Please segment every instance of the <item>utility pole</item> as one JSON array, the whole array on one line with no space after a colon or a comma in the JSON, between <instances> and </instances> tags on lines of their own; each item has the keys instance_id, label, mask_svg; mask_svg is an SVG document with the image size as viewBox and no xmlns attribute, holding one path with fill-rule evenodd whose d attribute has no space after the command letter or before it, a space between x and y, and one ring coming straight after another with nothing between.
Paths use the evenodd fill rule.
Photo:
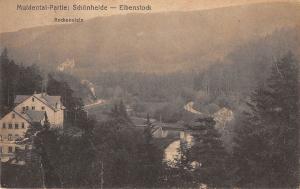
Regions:
<instances>
[{"instance_id":1,"label":"utility pole","mask_svg":"<svg viewBox=\"0 0 300 189\"><path fill-rule=\"evenodd\" d=\"M9 86L8 88L7 93L7 104L9 107L10 103L10 97L9 92L10 94L9 90Z\"/></svg>"},{"instance_id":2,"label":"utility pole","mask_svg":"<svg viewBox=\"0 0 300 189\"><path fill-rule=\"evenodd\" d=\"M103 160L101 160L101 166L100 179L100 189L103 189L104 181L104 171Z\"/></svg>"},{"instance_id":3,"label":"utility pole","mask_svg":"<svg viewBox=\"0 0 300 189\"><path fill-rule=\"evenodd\" d=\"M42 184L42 188L46 188L45 183L45 176L44 169L42 164L41 155L39 159L40 160L40 164L41 176Z\"/></svg>"}]
</instances>

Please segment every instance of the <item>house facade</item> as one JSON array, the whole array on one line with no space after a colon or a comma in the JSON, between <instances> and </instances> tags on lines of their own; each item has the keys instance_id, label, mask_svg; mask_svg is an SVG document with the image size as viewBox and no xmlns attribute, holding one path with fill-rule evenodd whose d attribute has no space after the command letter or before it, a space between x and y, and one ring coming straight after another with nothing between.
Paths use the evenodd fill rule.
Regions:
<instances>
[{"instance_id":1,"label":"house facade","mask_svg":"<svg viewBox=\"0 0 300 189\"><path fill-rule=\"evenodd\" d=\"M52 127L62 127L64 122L64 107L62 104L60 96L51 96L44 93L39 94L27 95L17 95L14 102L15 106L13 110L1 118L0 123L0 141L1 161L5 161L12 157L17 147L21 148L21 146L15 143L16 140L24 138L26 132L30 125L37 123L44 125L45 120L47 119Z\"/></svg>"},{"instance_id":2,"label":"house facade","mask_svg":"<svg viewBox=\"0 0 300 189\"><path fill-rule=\"evenodd\" d=\"M65 109L61 102L61 97L59 96L52 96L45 94L47 93L42 93L40 94L35 94L30 96L26 95L17 95L15 99L15 106L14 110L19 113L22 114L26 114L26 112L30 110L35 111L42 111L46 112L48 120L53 127L60 127L63 125L64 119L64 109Z\"/></svg>"}]
</instances>

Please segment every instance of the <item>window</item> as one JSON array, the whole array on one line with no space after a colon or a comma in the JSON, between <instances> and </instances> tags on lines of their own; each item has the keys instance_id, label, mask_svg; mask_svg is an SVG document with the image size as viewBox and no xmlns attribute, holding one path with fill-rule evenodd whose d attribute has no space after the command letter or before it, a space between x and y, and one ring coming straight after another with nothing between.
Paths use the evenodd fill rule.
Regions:
<instances>
[{"instance_id":1,"label":"window","mask_svg":"<svg viewBox=\"0 0 300 189\"><path fill-rule=\"evenodd\" d=\"M34 102L34 97L32 97L32 102Z\"/></svg>"},{"instance_id":2,"label":"window","mask_svg":"<svg viewBox=\"0 0 300 189\"><path fill-rule=\"evenodd\" d=\"M2 139L2 135L0 135L0 141L4 140Z\"/></svg>"},{"instance_id":3,"label":"window","mask_svg":"<svg viewBox=\"0 0 300 189\"><path fill-rule=\"evenodd\" d=\"M9 146L8 148L8 152L11 153L13 152L13 147Z\"/></svg>"},{"instance_id":4,"label":"window","mask_svg":"<svg viewBox=\"0 0 300 189\"><path fill-rule=\"evenodd\" d=\"M26 106L26 110L29 110L29 108L30 107Z\"/></svg>"},{"instance_id":5,"label":"window","mask_svg":"<svg viewBox=\"0 0 300 189\"><path fill-rule=\"evenodd\" d=\"M15 129L19 129L19 126L16 122L15 125Z\"/></svg>"},{"instance_id":6,"label":"window","mask_svg":"<svg viewBox=\"0 0 300 189\"><path fill-rule=\"evenodd\" d=\"M23 121L21 125L22 129L26 128L25 127L25 125Z\"/></svg>"},{"instance_id":7,"label":"window","mask_svg":"<svg viewBox=\"0 0 300 189\"><path fill-rule=\"evenodd\" d=\"M23 112L25 112L26 108L24 107L22 107Z\"/></svg>"},{"instance_id":8,"label":"window","mask_svg":"<svg viewBox=\"0 0 300 189\"><path fill-rule=\"evenodd\" d=\"M32 106L32 110L35 110L35 106Z\"/></svg>"},{"instance_id":9,"label":"window","mask_svg":"<svg viewBox=\"0 0 300 189\"><path fill-rule=\"evenodd\" d=\"M12 129L12 123L11 125L10 123L8 128L11 129Z\"/></svg>"},{"instance_id":10,"label":"window","mask_svg":"<svg viewBox=\"0 0 300 189\"><path fill-rule=\"evenodd\" d=\"M15 114L13 112L12 116L13 120L15 118Z\"/></svg>"},{"instance_id":11,"label":"window","mask_svg":"<svg viewBox=\"0 0 300 189\"><path fill-rule=\"evenodd\" d=\"M43 106L40 108L43 110L45 110L45 107Z\"/></svg>"},{"instance_id":12,"label":"window","mask_svg":"<svg viewBox=\"0 0 300 189\"><path fill-rule=\"evenodd\" d=\"M12 141L12 134L8 134L8 141Z\"/></svg>"},{"instance_id":13,"label":"window","mask_svg":"<svg viewBox=\"0 0 300 189\"><path fill-rule=\"evenodd\" d=\"M15 134L15 139L18 139L19 137L19 135L17 134Z\"/></svg>"},{"instance_id":14,"label":"window","mask_svg":"<svg viewBox=\"0 0 300 189\"><path fill-rule=\"evenodd\" d=\"M3 130L4 129L6 128L6 124L4 122L2 125Z\"/></svg>"}]
</instances>

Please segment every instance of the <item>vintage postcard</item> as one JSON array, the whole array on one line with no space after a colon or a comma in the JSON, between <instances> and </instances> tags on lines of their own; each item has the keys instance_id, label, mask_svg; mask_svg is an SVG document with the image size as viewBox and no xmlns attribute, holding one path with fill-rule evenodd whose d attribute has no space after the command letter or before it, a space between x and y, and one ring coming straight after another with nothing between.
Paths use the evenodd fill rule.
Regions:
<instances>
[{"instance_id":1,"label":"vintage postcard","mask_svg":"<svg viewBox=\"0 0 300 189\"><path fill-rule=\"evenodd\" d=\"M203 188L300 188L299 87L300 43L300 0L0 0L0 188Z\"/></svg>"}]
</instances>

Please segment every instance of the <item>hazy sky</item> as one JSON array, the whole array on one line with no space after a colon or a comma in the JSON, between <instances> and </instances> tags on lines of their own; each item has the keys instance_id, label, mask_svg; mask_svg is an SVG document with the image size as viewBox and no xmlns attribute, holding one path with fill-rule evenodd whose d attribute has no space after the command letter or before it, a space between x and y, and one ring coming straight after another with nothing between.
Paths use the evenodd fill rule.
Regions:
<instances>
[{"instance_id":1,"label":"hazy sky","mask_svg":"<svg viewBox=\"0 0 300 189\"><path fill-rule=\"evenodd\" d=\"M150 4L152 7L152 12L169 11L183 11L207 9L229 6L265 2L291 2L300 1L300 0L0 0L0 33L4 32L15 31L23 28L27 28L37 26L56 24L54 21L54 17L63 18L61 17L76 18L81 17L79 18L87 19L99 16L107 16L115 14L131 13L128 11L124 12L117 10L110 10L105 12L99 11L36 11L17 11L17 4L28 5L42 5L49 4L58 5L63 4L72 6L74 3L84 5L95 5L102 4L110 6L117 6L122 4L133 5L146 5Z\"/></svg>"}]
</instances>

